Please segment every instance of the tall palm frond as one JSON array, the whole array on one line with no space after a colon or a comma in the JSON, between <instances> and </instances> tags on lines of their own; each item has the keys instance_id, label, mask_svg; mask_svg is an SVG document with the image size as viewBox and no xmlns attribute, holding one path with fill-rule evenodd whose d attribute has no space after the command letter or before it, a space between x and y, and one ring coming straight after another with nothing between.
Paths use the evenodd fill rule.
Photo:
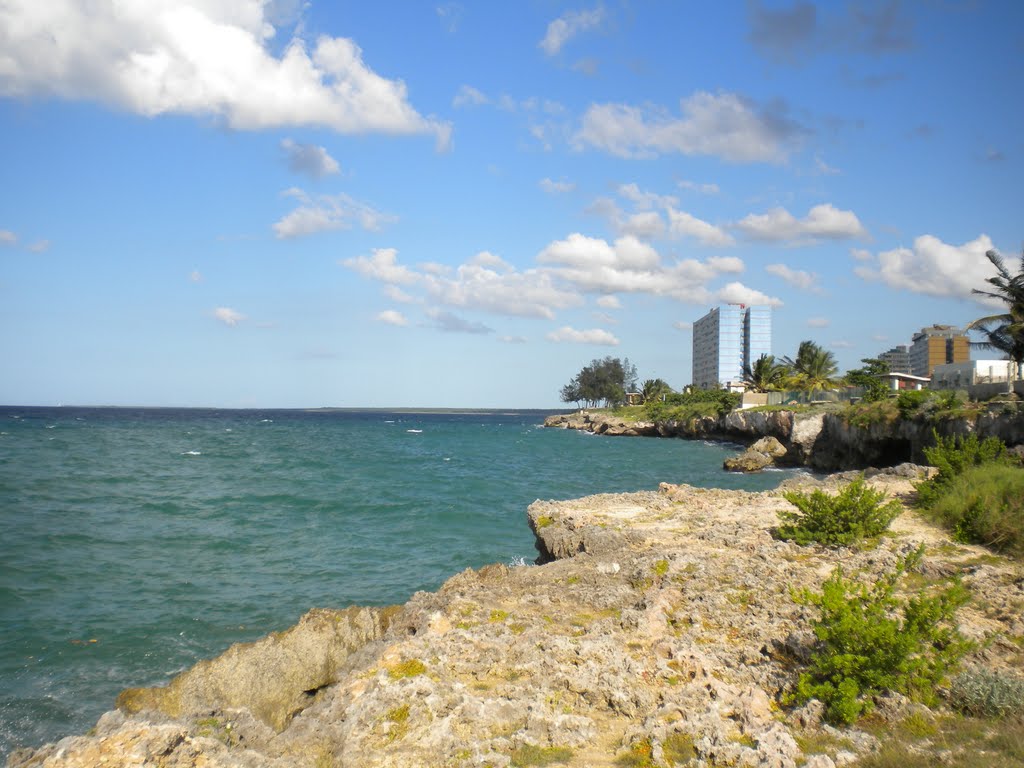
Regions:
<instances>
[{"instance_id":1,"label":"tall palm frond","mask_svg":"<svg viewBox=\"0 0 1024 768\"><path fill-rule=\"evenodd\" d=\"M774 355L763 354L750 365L744 365L743 374L743 383L750 389L756 392L766 392L775 390L779 388L787 371L787 366L776 361Z\"/></svg>"},{"instance_id":2,"label":"tall palm frond","mask_svg":"<svg viewBox=\"0 0 1024 768\"><path fill-rule=\"evenodd\" d=\"M1001 256L993 249L984 254L997 271L997 275L986 280L995 290L972 289L972 293L1002 302L1007 305L1008 311L979 318L967 324L964 330L973 330L983 335L983 340L971 342L972 346L983 349L993 349L1003 353L1014 363L1019 377L1021 367L1024 362L1024 252L1022 252L1020 271L1013 275L1006 266Z\"/></svg>"},{"instance_id":3,"label":"tall palm frond","mask_svg":"<svg viewBox=\"0 0 1024 768\"><path fill-rule=\"evenodd\" d=\"M783 362L790 368L793 382L801 389L808 391L813 391L826 389L835 385L835 379L838 369L834 354L809 339L800 343L796 358L783 357Z\"/></svg>"}]
</instances>

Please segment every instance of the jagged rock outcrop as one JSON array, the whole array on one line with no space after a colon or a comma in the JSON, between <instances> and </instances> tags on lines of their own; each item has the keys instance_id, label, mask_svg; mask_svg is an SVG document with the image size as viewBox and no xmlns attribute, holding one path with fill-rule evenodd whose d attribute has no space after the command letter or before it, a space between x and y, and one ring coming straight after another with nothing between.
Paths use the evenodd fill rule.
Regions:
<instances>
[{"instance_id":1,"label":"jagged rock outcrop","mask_svg":"<svg viewBox=\"0 0 1024 768\"><path fill-rule=\"evenodd\" d=\"M781 694L791 686L813 642L809 608L793 601L791 586L818 587L837 564L868 579L920 544L927 548L921 574L957 574L984 599L961 610L962 630L973 639L997 638L979 646L978 658L993 667L1013 663L1024 640L1024 620L1015 608L1024 597L1021 568L972 547L953 544L945 535L906 511L875 549L804 548L772 537L779 510L789 507L780 492L748 493L663 484L659 492L602 495L568 501L537 501L527 511L543 567L489 566L455 575L437 591L417 593L401 608L312 612L293 629L229 651L188 671L165 688L125 692L121 710L103 716L93 733L11 756L10 768L96 766L365 768L421 766L509 766L526 748L560 750L561 763L575 768L615 765L636 747L665 767L694 756L708 765L829 767L875 748L875 737L855 729L842 732L829 754L804 755L800 744L820 733L820 709L811 704L791 712L780 709ZM874 473L868 482L903 498L919 468ZM899 717L909 704L896 696L879 707L886 716ZM836 482L805 481L828 489Z\"/></svg>"},{"instance_id":2,"label":"jagged rock outcrop","mask_svg":"<svg viewBox=\"0 0 1024 768\"><path fill-rule=\"evenodd\" d=\"M779 459L783 459L788 453L787 448L774 437L766 436L757 441L738 456L726 459L723 463L723 468L728 471L741 472L756 472L771 466Z\"/></svg>"},{"instance_id":3,"label":"jagged rock outcrop","mask_svg":"<svg viewBox=\"0 0 1024 768\"><path fill-rule=\"evenodd\" d=\"M923 416L858 423L850 422L848 413L840 410L809 412L775 411L734 411L719 417L703 417L684 422L673 421L632 423L606 413L584 413L547 417L545 426L585 430L607 435L630 435L714 439L751 444L764 437L772 437L786 448L785 456L773 456L767 462L763 451L741 455L725 467L734 471L754 471L774 464L784 466L806 466L824 472L884 466L923 461L923 448L933 443L933 430L947 436L975 433L981 437L996 436L1009 446L1024 444L1024 410L996 404L993 410L959 418L936 420Z\"/></svg>"},{"instance_id":4,"label":"jagged rock outcrop","mask_svg":"<svg viewBox=\"0 0 1024 768\"><path fill-rule=\"evenodd\" d=\"M303 616L296 625L283 632L272 634L253 643L237 643L215 659L201 662L175 678L165 687L127 689L117 698L117 707L128 714L155 710L175 718L214 710L244 707L255 717L277 732L282 731L294 716L305 708L320 690L337 680L350 655L382 637L398 608L352 608L344 610L314 609Z\"/></svg>"}]
</instances>

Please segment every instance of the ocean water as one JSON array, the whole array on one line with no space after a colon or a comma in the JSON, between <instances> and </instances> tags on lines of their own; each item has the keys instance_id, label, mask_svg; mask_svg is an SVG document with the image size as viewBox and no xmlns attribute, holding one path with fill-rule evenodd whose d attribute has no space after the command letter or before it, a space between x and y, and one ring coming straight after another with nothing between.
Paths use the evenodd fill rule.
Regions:
<instances>
[{"instance_id":1,"label":"ocean water","mask_svg":"<svg viewBox=\"0 0 1024 768\"><path fill-rule=\"evenodd\" d=\"M572 498L593 493L655 489L660 481L757 490L776 486L786 473L745 476L723 473L720 462L735 449L696 441L601 437L572 431L542 429L542 412L443 414L365 412L45 408L3 407L0 416L0 761L17 746L33 746L89 729L124 687L159 684L201 659L292 624L309 608L401 603L417 590L431 590L460 570L493 562L530 564L536 555L524 510L534 500Z\"/></svg>"}]
</instances>

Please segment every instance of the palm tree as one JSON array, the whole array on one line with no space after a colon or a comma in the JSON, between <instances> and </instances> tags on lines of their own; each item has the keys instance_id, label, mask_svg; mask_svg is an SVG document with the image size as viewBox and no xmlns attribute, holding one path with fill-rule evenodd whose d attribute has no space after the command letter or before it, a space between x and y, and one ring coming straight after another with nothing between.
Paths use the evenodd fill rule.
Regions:
<instances>
[{"instance_id":1,"label":"palm tree","mask_svg":"<svg viewBox=\"0 0 1024 768\"><path fill-rule=\"evenodd\" d=\"M1022 252L1020 273L1014 275L1010 273L999 254L991 249L985 254L999 274L986 280L995 290L972 289L972 293L1002 302L1007 305L1007 312L978 318L965 326L965 330L975 330L985 335L984 340L970 343L974 346L984 349L994 349L1005 354L1014 364L1013 378L1020 378L1024 361L1024 252Z\"/></svg>"},{"instance_id":2,"label":"palm tree","mask_svg":"<svg viewBox=\"0 0 1024 768\"><path fill-rule=\"evenodd\" d=\"M661 378L644 380L641 390L641 393L644 403L662 399L664 395L672 392L672 388Z\"/></svg>"},{"instance_id":3,"label":"palm tree","mask_svg":"<svg viewBox=\"0 0 1024 768\"><path fill-rule=\"evenodd\" d=\"M838 367L833 354L814 342L807 340L800 342L797 355L795 359L784 357L783 362L790 369L793 383L800 389L806 391L822 390L834 386L834 379L838 371Z\"/></svg>"},{"instance_id":4,"label":"palm tree","mask_svg":"<svg viewBox=\"0 0 1024 768\"><path fill-rule=\"evenodd\" d=\"M776 362L774 355L763 354L750 365L744 365L743 374L743 381L747 388L756 392L766 392L778 389L782 382L787 372L786 366Z\"/></svg>"}]
</instances>

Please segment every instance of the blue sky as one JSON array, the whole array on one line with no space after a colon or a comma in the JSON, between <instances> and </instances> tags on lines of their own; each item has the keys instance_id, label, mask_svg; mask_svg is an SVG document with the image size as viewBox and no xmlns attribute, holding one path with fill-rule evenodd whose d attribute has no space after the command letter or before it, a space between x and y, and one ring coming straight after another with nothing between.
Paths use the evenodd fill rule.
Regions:
<instances>
[{"instance_id":1,"label":"blue sky","mask_svg":"<svg viewBox=\"0 0 1024 768\"><path fill-rule=\"evenodd\" d=\"M969 295L992 273L983 253L994 247L1016 268L1024 239L1024 4L1014 1L767 2L342 2L338 0L124 0L9 0L0 6L0 284L1 402L246 407L378 406L558 407L558 389L594 357L629 357L643 378L662 377L678 389L691 381L691 323L722 301L773 304L775 354L792 355L803 338L831 348L844 371L934 323L961 324L991 311Z\"/></svg>"}]
</instances>

